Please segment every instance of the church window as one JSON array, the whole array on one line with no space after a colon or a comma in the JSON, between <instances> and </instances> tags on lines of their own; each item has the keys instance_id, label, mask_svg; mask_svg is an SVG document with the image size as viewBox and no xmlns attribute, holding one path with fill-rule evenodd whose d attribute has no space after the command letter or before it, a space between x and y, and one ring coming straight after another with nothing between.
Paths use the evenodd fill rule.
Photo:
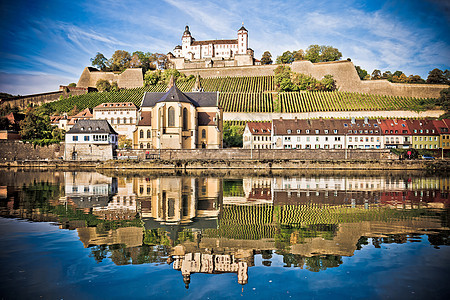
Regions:
<instances>
[{"instance_id":1,"label":"church window","mask_svg":"<svg viewBox=\"0 0 450 300\"><path fill-rule=\"evenodd\" d=\"M202 131L202 138L205 139L206 137L206 131L204 128Z\"/></svg>"},{"instance_id":2,"label":"church window","mask_svg":"<svg viewBox=\"0 0 450 300\"><path fill-rule=\"evenodd\" d=\"M183 130L188 130L188 113L187 108L184 108L183 111Z\"/></svg>"},{"instance_id":3,"label":"church window","mask_svg":"<svg viewBox=\"0 0 450 300\"><path fill-rule=\"evenodd\" d=\"M168 127L174 127L175 125L175 109L173 107L169 107L168 112Z\"/></svg>"},{"instance_id":4,"label":"church window","mask_svg":"<svg viewBox=\"0 0 450 300\"><path fill-rule=\"evenodd\" d=\"M151 138L151 134L150 130L147 130L147 138Z\"/></svg>"},{"instance_id":5,"label":"church window","mask_svg":"<svg viewBox=\"0 0 450 300\"><path fill-rule=\"evenodd\" d=\"M144 138L144 133L142 129L140 131L140 138Z\"/></svg>"},{"instance_id":6,"label":"church window","mask_svg":"<svg viewBox=\"0 0 450 300\"><path fill-rule=\"evenodd\" d=\"M140 143L140 149L143 149L143 143Z\"/></svg>"},{"instance_id":7,"label":"church window","mask_svg":"<svg viewBox=\"0 0 450 300\"><path fill-rule=\"evenodd\" d=\"M147 143L147 149L150 149L150 143Z\"/></svg>"}]
</instances>

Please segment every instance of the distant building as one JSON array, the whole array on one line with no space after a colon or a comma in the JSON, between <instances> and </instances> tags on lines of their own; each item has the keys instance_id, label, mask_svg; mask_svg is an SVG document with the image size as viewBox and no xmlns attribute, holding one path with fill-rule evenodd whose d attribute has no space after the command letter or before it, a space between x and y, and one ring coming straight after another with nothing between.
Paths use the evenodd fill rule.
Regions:
<instances>
[{"instance_id":1,"label":"distant building","mask_svg":"<svg viewBox=\"0 0 450 300\"><path fill-rule=\"evenodd\" d=\"M135 149L195 149L199 148L216 149L222 148L223 128L223 111L218 105L218 92L192 92L184 93L179 90L175 84L172 77L167 93L160 93L148 92L144 94L139 113L139 119L133 140Z\"/></svg>"},{"instance_id":2,"label":"distant building","mask_svg":"<svg viewBox=\"0 0 450 300\"><path fill-rule=\"evenodd\" d=\"M450 149L450 119L446 119L442 120L433 120L433 123L436 129L440 136L439 138L440 144L439 148L443 149L445 150Z\"/></svg>"},{"instance_id":3,"label":"distant building","mask_svg":"<svg viewBox=\"0 0 450 300\"><path fill-rule=\"evenodd\" d=\"M407 125L411 132L412 136L411 140L412 144L412 148L417 149L436 149L440 148L439 136L440 135L434 124L432 120L428 120L422 119L424 120L408 120Z\"/></svg>"},{"instance_id":4,"label":"distant building","mask_svg":"<svg viewBox=\"0 0 450 300\"><path fill-rule=\"evenodd\" d=\"M104 160L113 159L115 149L116 151L118 140L118 134L110 125L106 120L80 120L68 131L66 132L65 141L65 149L64 160Z\"/></svg>"},{"instance_id":5,"label":"distant building","mask_svg":"<svg viewBox=\"0 0 450 300\"><path fill-rule=\"evenodd\" d=\"M137 107L131 102L125 102L121 103L103 103L97 106L93 110L93 119L103 120L107 120L118 134L125 136L129 139L133 139L133 133L136 129L137 117Z\"/></svg>"},{"instance_id":6,"label":"distant building","mask_svg":"<svg viewBox=\"0 0 450 300\"><path fill-rule=\"evenodd\" d=\"M71 128L80 120L89 120L93 118L93 114L89 108L85 108L84 110L72 116L62 115L64 116L51 116L50 119L52 125L57 126L61 129L67 131Z\"/></svg>"},{"instance_id":7,"label":"distant building","mask_svg":"<svg viewBox=\"0 0 450 300\"><path fill-rule=\"evenodd\" d=\"M407 149L411 148L411 132L408 126L407 121L399 119L386 119L381 121L380 126L382 133L384 137L384 142L385 148L394 148Z\"/></svg>"},{"instance_id":8,"label":"distant building","mask_svg":"<svg viewBox=\"0 0 450 300\"><path fill-rule=\"evenodd\" d=\"M233 66L254 65L253 50L248 47L248 32L243 25L237 32L237 39L196 41L191 34L187 25L182 37L182 45L178 45L174 48L173 53L169 53L168 56L176 69L214 67Z\"/></svg>"}]
</instances>

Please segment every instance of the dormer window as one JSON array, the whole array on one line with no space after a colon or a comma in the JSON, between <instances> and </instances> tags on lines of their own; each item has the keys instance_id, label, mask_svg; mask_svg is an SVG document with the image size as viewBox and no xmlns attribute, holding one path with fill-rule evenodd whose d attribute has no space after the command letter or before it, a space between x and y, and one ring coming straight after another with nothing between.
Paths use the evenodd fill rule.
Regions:
<instances>
[{"instance_id":1,"label":"dormer window","mask_svg":"<svg viewBox=\"0 0 450 300\"><path fill-rule=\"evenodd\" d=\"M92 129L92 127L89 127L88 130L91 131Z\"/></svg>"},{"instance_id":2,"label":"dormer window","mask_svg":"<svg viewBox=\"0 0 450 300\"><path fill-rule=\"evenodd\" d=\"M320 130L316 129L315 132L317 134L321 133L320 132Z\"/></svg>"},{"instance_id":3,"label":"dormer window","mask_svg":"<svg viewBox=\"0 0 450 300\"><path fill-rule=\"evenodd\" d=\"M310 132L310 130L307 129L306 132L308 135Z\"/></svg>"},{"instance_id":4,"label":"dormer window","mask_svg":"<svg viewBox=\"0 0 450 300\"><path fill-rule=\"evenodd\" d=\"M325 134L328 134L329 132L326 128L324 131Z\"/></svg>"},{"instance_id":5,"label":"dormer window","mask_svg":"<svg viewBox=\"0 0 450 300\"><path fill-rule=\"evenodd\" d=\"M290 128L289 130L288 128L287 133L290 134L291 132Z\"/></svg>"},{"instance_id":6,"label":"dormer window","mask_svg":"<svg viewBox=\"0 0 450 300\"><path fill-rule=\"evenodd\" d=\"M339 131L335 129L333 132L335 133L333 134L337 134L338 132Z\"/></svg>"},{"instance_id":7,"label":"dormer window","mask_svg":"<svg viewBox=\"0 0 450 300\"><path fill-rule=\"evenodd\" d=\"M349 125L346 123L344 123L344 127L347 127Z\"/></svg>"},{"instance_id":8,"label":"dormer window","mask_svg":"<svg viewBox=\"0 0 450 300\"><path fill-rule=\"evenodd\" d=\"M84 127L81 127L80 130L83 131L84 131Z\"/></svg>"},{"instance_id":9,"label":"dormer window","mask_svg":"<svg viewBox=\"0 0 450 300\"><path fill-rule=\"evenodd\" d=\"M414 129L414 133L417 133L417 129Z\"/></svg>"},{"instance_id":10,"label":"dormer window","mask_svg":"<svg viewBox=\"0 0 450 300\"><path fill-rule=\"evenodd\" d=\"M302 131L298 129L297 132L297 134L300 134L301 132Z\"/></svg>"}]
</instances>

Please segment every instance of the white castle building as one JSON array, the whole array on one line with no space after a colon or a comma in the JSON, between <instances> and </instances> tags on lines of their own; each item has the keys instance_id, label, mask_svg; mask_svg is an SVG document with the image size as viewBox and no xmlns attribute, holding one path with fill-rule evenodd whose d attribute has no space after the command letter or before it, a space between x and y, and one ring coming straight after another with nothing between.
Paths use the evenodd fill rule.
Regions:
<instances>
[{"instance_id":1,"label":"white castle building","mask_svg":"<svg viewBox=\"0 0 450 300\"><path fill-rule=\"evenodd\" d=\"M196 41L189 31L189 26L186 26L182 38L182 45L178 45L174 48L173 53L168 53L169 58L176 69L189 69L194 68L217 67L233 66L254 65L253 50L248 47L248 31L243 25L237 32L237 39L215 40Z\"/></svg>"}]
</instances>

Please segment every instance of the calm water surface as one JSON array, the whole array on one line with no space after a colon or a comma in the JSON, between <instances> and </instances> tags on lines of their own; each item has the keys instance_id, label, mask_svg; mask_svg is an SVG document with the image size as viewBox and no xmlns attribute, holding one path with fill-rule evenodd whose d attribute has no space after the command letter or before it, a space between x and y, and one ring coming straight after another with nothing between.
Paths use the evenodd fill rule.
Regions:
<instances>
[{"instance_id":1,"label":"calm water surface","mask_svg":"<svg viewBox=\"0 0 450 300\"><path fill-rule=\"evenodd\" d=\"M269 299L305 298L310 299L447 299L450 288L448 284L450 261L449 232L449 176L397 173L309 173L270 175L235 175L227 173L203 175L159 175L152 173L40 172L0 171L0 285L0 299L174 299L232 299L236 298Z\"/></svg>"}]
</instances>

